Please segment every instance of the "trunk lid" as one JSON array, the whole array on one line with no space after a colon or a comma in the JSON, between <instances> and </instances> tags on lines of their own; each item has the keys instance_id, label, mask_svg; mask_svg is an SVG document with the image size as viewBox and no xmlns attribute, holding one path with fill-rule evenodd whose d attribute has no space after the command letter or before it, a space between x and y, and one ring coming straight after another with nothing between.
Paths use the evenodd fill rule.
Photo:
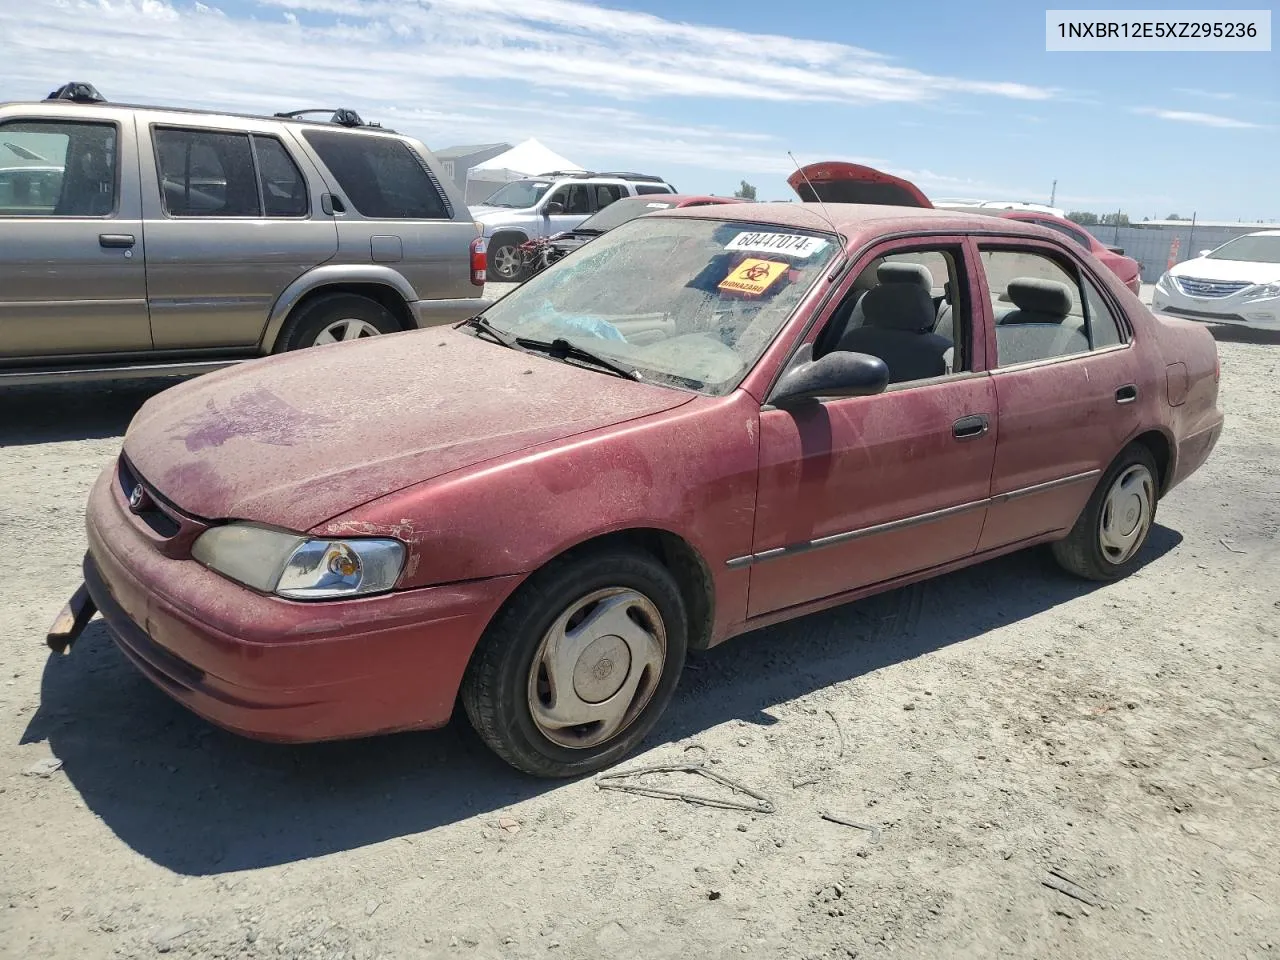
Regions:
<instances>
[{"instance_id":1,"label":"trunk lid","mask_svg":"<svg viewBox=\"0 0 1280 960\"><path fill-rule=\"evenodd\" d=\"M807 165L794 173L787 180L802 202L811 202L872 204L932 208L932 202L911 182L867 166L839 161L826 161Z\"/></svg>"}]
</instances>

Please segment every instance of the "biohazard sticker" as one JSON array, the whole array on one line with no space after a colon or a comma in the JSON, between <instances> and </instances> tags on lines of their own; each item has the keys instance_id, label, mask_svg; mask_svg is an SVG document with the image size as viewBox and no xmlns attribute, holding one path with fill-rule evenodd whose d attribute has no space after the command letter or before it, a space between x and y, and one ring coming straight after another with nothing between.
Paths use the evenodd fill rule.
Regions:
<instances>
[{"instance_id":1,"label":"biohazard sticker","mask_svg":"<svg viewBox=\"0 0 1280 960\"><path fill-rule=\"evenodd\" d=\"M758 259L747 259L737 266L718 286L720 290L757 296L763 293L790 269L789 265L782 262Z\"/></svg>"},{"instance_id":2,"label":"biohazard sticker","mask_svg":"<svg viewBox=\"0 0 1280 960\"><path fill-rule=\"evenodd\" d=\"M775 253L805 259L825 248L829 241L811 236L795 235L767 232L741 232L725 245L725 250Z\"/></svg>"}]
</instances>

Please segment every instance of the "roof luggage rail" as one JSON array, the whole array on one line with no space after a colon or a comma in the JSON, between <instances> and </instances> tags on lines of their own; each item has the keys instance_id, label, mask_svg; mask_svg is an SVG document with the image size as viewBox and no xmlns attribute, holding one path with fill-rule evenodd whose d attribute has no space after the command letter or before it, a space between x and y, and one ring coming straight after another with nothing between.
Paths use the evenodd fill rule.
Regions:
<instances>
[{"instance_id":1,"label":"roof luggage rail","mask_svg":"<svg viewBox=\"0 0 1280 960\"><path fill-rule=\"evenodd\" d=\"M365 122L355 111L348 108L309 108L292 111L274 113L275 117L285 119L300 119L309 114L324 113L331 113L330 122L334 124L350 128L365 127L378 128L380 124L372 122Z\"/></svg>"},{"instance_id":2,"label":"roof luggage rail","mask_svg":"<svg viewBox=\"0 0 1280 960\"><path fill-rule=\"evenodd\" d=\"M665 182L662 177L631 172L613 171L606 171L595 174L598 176L610 176L632 181L660 183Z\"/></svg>"},{"instance_id":3,"label":"roof luggage rail","mask_svg":"<svg viewBox=\"0 0 1280 960\"><path fill-rule=\"evenodd\" d=\"M599 175L590 171L578 170L568 170L564 171L550 171L536 175L544 178L553 177L582 178L595 176Z\"/></svg>"},{"instance_id":4,"label":"roof luggage rail","mask_svg":"<svg viewBox=\"0 0 1280 960\"><path fill-rule=\"evenodd\" d=\"M69 82L52 91L45 99L49 101L62 100L80 103L107 103L106 99L99 93L93 85L85 82Z\"/></svg>"}]
</instances>

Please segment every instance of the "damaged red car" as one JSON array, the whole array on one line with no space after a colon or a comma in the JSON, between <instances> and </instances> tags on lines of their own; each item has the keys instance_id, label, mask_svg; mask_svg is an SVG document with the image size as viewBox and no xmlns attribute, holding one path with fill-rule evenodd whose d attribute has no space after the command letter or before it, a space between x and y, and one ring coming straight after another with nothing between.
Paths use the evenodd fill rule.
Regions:
<instances>
[{"instance_id":1,"label":"damaged red car","mask_svg":"<svg viewBox=\"0 0 1280 960\"><path fill-rule=\"evenodd\" d=\"M1199 324L1155 316L1089 253L1058 233L1012 220L910 207L829 203L727 205L655 212L602 235L460 326L409 332L256 360L171 388L145 403L89 497L84 584L50 630L49 645L64 651L99 610L126 656L164 691L214 723L254 738L304 742L444 725L459 703L486 744L517 768L539 776L570 776L600 769L624 757L652 730L671 699L687 656L740 633L1042 543L1075 575L1109 581L1138 565L1161 498L1206 460L1221 432L1216 344Z\"/></svg>"}]
</instances>

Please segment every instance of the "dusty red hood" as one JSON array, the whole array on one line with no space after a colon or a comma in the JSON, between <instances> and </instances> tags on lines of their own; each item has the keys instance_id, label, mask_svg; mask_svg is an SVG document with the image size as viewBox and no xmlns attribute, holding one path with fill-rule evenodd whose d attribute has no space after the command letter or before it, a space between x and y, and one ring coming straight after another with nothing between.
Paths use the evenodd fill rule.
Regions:
<instances>
[{"instance_id":1,"label":"dusty red hood","mask_svg":"<svg viewBox=\"0 0 1280 960\"><path fill-rule=\"evenodd\" d=\"M199 378L160 393L142 406L125 439L124 451L138 472L166 498L198 517L247 519L301 530L408 485L538 444L668 409L687 401L692 395L629 381L513 350L447 328L373 338L357 343L310 349L245 364Z\"/></svg>"}]
</instances>

